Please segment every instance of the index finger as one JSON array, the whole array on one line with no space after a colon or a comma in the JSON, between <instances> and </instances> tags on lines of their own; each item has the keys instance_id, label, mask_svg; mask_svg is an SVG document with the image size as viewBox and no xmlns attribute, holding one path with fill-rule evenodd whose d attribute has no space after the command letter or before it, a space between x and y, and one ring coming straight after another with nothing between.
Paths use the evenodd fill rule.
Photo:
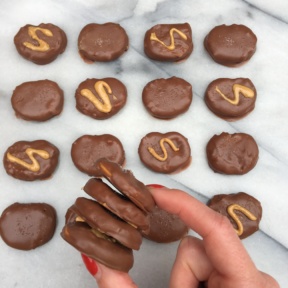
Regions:
<instances>
[{"instance_id":1,"label":"index finger","mask_svg":"<svg viewBox=\"0 0 288 288\"><path fill-rule=\"evenodd\" d=\"M257 270L249 255L242 244L228 219L211 209L201 202L181 190L162 188L149 188L153 196L156 203L160 208L177 215L193 230L202 236L206 252L214 268L223 275L234 277L238 275L241 276L255 273Z\"/></svg>"}]
</instances>

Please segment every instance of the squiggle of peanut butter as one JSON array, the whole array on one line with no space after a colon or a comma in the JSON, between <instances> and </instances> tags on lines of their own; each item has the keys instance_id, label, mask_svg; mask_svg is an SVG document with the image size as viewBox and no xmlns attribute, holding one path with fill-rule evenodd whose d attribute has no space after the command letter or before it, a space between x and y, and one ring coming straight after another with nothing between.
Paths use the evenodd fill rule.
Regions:
<instances>
[{"instance_id":1,"label":"squiggle of peanut butter","mask_svg":"<svg viewBox=\"0 0 288 288\"><path fill-rule=\"evenodd\" d=\"M50 48L49 44L37 36L36 31L40 31L45 35L52 38L53 34L49 29L40 28L40 27L29 26L28 29L28 33L30 37L34 40L36 40L39 44L40 45L36 46L34 44L27 42L23 42L23 45L28 48L34 51L38 51L43 52L48 51Z\"/></svg>"},{"instance_id":2,"label":"squiggle of peanut butter","mask_svg":"<svg viewBox=\"0 0 288 288\"><path fill-rule=\"evenodd\" d=\"M229 206L228 205L227 211L230 216L235 222L238 228L239 229L235 229L238 236L240 236L242 235L244 230L243 225L236 214L235 214L234 210L237 210L241 212L249 219L253 221L257 221L257 217L249 211L243 207L237 204L233 204Z\"/></svg>"},{"instance_id":3,"label":"squiggle of peanut butter","mask_svg":"<svg viewBox=\"0 0 288 288\"><path fill-rule=\"evenodd\" d=\"M179 151L179 147L178 149L173 142L168 138L162 138L160 141L160 146L163 152L164 156L159 156L161 155L157 154L153 147L148 147L148 150L152 155L154 157L158 160L163 162L168 158L168 154L166 149L164 145L165 142L168 143L173 150L174 152Z\"/></svg>"},{"instance_id":4,"label":"squiggle of peanut butter","mask_svg":"<svg viewBox=\"0 0 288 288\"><path fill-rule=\"evenodd\" d=\"M167 48L169 50L174 50L175 48L175 41L173 33L175 32L175 33L179 34L182 39L187 40L187 36L181 31L175 28L171 28L169 32L171 41L171 44L168 46L162 41L158 39L158 38L155 33L156 32L151 33L150 38L151 41L157 41Z\"/></svg>"},{"instance_id":5,"label":"squiggle of peanut butter","mask_svg":"<svg viewBox=\"0 0 288 288\"><path fill-rule=\"evenodd\" d=\"M7 155L8 160L11 162L16 163L20 165L33 172L36 172L40 170L40 165L38 161L34 158L33 154L37 154L38 155L44 159L49 159L50 157L49 153L47 151L43 150L39 150L31 148L27 148L25 151L29 158L32 162L31 164L24 161L12 155L8 152Z\"/></svg>"},{"instance_id":6,"label":"squiggle of peanut butter","mask_svg":"<svg viewBox=\"0 0 288 288\"><path fill-rule=\"evenodd\" d=\"M227 101L233 105L238 105L240 98L240 93L242 93L245 98L253 98L255 95L254 91L251 89L245 86L238 84L234 84L233 87L232 87L235 98L232 100L225 96L217 86L215 90Z\"/></svg>"},{"instance_id":7,"label":"squiggle of peanut butter","mask_svg":"<svg viewBox=\"0 0 288 288\"><path fill-rule=\"evenodd\" d=\"M95 107L100 111L104 113L108 113L111 111L112 107L109 96L107 93L112 94L112 90L108 84L104 81L97 81L94 86L95 89L102 101L101 101L88 89L82 89L80 93L81 93L82 96L87 98L88 100L92 102ZM114 99L118 99L113 95Z\"/></svg>"}]
</instances>

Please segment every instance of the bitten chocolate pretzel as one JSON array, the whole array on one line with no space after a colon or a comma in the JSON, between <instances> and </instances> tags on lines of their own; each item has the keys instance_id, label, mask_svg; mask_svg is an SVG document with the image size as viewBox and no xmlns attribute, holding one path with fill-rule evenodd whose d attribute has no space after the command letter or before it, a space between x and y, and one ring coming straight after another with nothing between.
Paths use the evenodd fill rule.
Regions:
<instances>
[{"instance_id":1,"label":"bitten chocolate pretzel","mask_svg":"<svg viewBox=\"0 0 288 288\"><path fill-rule=\"evenodd\" d=\"M259 223L262 217L262 210L261 203L255 198L243 192L238 192L240 193L226 195L222 194L216 195L209 201L208 206L217 212L227 217L231 222L238 236L243 239L249 236L255 232L259 229Z\"/></svg>"},{"instance_id":2,"label":"bitten chocolate pretzel","mask_svg":"<svg viewBox=\"0 0 288 288\"><path fill-rule=\"evenodd\" d=\"M28 24L21 28L15 36L14 39L14 43L18 53L26 59L35 63L41 65L47 64L53 61L61 54L65 51L67 43L67 38L65 32L57 26L50 24L45 24L43 23L37 26Z\"/></svg>"}]
</instances>

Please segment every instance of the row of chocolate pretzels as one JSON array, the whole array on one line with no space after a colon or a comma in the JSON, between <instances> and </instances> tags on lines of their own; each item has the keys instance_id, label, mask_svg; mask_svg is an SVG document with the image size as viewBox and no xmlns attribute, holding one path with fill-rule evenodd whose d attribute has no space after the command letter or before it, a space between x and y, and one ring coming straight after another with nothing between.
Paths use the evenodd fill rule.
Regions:
<instances>
[{"instance_id":1,"label":"row of chocolate pretzels","mask_svg":"<svg viewBox=\"0 0 288 288\"><path fill-rule=\"evenodd\" d=\"M11 98L12 107L18 117L30 121L46 121L58 115L62 112L64 101L64 93L57 83L49 80L38 80L40 81L25 82L15 88ZM218 116L226 120L234 121L245 116L254 109L257 93L255 88L251 80L244 78L229 79L227 78L220 78L211 82L206 89L205 97L205 101L209 109ZM108 78L98 79L92 78L81 82L75 92L76 108L82 113L95 119L106 119L111 117L120 111L126 103L127 97L127 91L126 87L122 82L115 78ZM192 102L193 93L191 84L181 78L176 77L172 77L167 79L156 79L146 84L142 92L142 99L144 106L149 113L156 118L165 119L170 119L174 118L188 110Z\"/></svg>"},{"instance_id":2,"label":"row of chocolate pretzels","mask_svg":"<svg viewBox=\"0 0 288 288\"><path fill-rule=\"evenodd\" d=\"M18 141L8 148L4 154L3 161L6 172L13 177L22 180L31 181L39 179L46 179L52 175L58 164L59 152L58 148L48 141L42 140L30 141ZM253 169L257 162L259 153L257 144L251 135L240 133L230 134L226 133L222 133L211 138L206 147L207 157L210 166L214 171L219 173L239 175L244 174ZM186 137L177 132L169 132L164 134L157 132L151 132L142 138L139 145L138 152L140 159L145 166L154 171L160 173L172 173L179 172L189 166L192 159L190 146ZM95 162L101 158L105 158L118 164L123 165L125 161L125 154L123 146L119 139L112 135L108 134L102 135L84 135L75 140L71 148L71 156L74 164L81 171L89 175L95 175Z\"/></svg>"},{"instance_id":3,"label":"row of chocolate pretzels","mask_svg":"<svg viewBox=\"0 0 288 288\"><path fill-rule=\"evenodd\" d=\"M249 60L256 50L257 38L251 29L243 25L234 24L229 26L224 25L216 26L209 32L205 38L204 45L207 51L216 62L223 65L235 67ZM125 29L118 24L109 22L104 24L91 23L85 26L81 31L78 38L78 47L79 53L84 60L88 62L100 61L103 62L111 61L116 59L129 49L129 39ZM47 64L56 59L58 55L64 52L67 44L67 38L65 32L60 28L52 24L42 24L37 26L28 24L21 28L14 38L14 42L17 50L24 58L40 65ZM187 23L179 24L159 24L154 26L146 32L144 39L144 52L150 59L161 61L171 61L175 62L184 60L189 57L193 50L192 33L191 26Z\"/></svg>"}]
</instances>

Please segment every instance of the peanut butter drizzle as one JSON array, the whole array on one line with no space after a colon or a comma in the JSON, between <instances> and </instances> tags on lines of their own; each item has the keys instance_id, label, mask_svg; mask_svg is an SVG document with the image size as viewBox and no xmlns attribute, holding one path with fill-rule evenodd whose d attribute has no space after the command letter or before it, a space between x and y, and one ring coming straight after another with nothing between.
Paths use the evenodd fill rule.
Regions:
<instances>
[{"instance_id":1,"label":"peanut butter drizzle","mask_svg":"<svg viewBox=\"0 0 288 288\"><path fill-rule=\"evenodd\" d=\"M23 45L28 48L34 51L44 52L49 50L50 48L49 44L37 36L36 31L40 31L45 35L52 38L53 34L49 29L40 28L40 27L29 26L28 29L28 33L30 37L34 40L36 40L39 44L40 45L36 46L34 44L27 42L23 42Z\"/></svg>"},{"instance_id":2,"label":"peanut butter drizzle","mask_svg":"<svg viewBox=\"0 0 288 288\"><path fill-rule=\"evenodd\" d=\"M218 87L217 85L215 90L227 101L233 105L238 105L240 98L240 93L242 93L245 98L253 98L255 95L254 91L251 89L245 86L238 84L234 84L232 88L233 89L233 93L235 98L233 100L224 95Z\"/></svg>"},{"instance_id":3,"label":"peanut butter drizzle","mask_svg":"<svg viewBox=\"0 0 288 288\"><path fill-rule=\"evenodd\" d=\"M179 151L179 147L178 149L173 142L168 138L162 138L160 141L160 146L164 154L164 156L159 156L161 155L157 154L153 147L148 147L148 150L152 155L154 157L158 160L163 162L168 158L168 154L166 149L164 145L165 142L170 145L174 152Z\"/></svg>"},{"instance_id":4,"label":"peanut butter drizzle","mask_svg":"<svg viewBox=\"0 0 288 288\"><path fill-rule=\"evenodd\" d=\"M39 150L31 148L27 148L25 151L25 152L28 156L32 162L31 164L24 161L14 156L8 152L7 155L7 159L11 162L16 163L20 165L33 172L36 172L40 170L40 165L38 161L34 158L33 154L37 154L38 155L44 159L49 159L50 157L49 153L47 151L43 150Z\"/></svg>"},{"instance_id":5,"label":"peanut butter drizzle","mask_svg":"<svg viewBox=\"0 0 288 288\"><path fill-rule=\"evenodd\" d=\"M100 111L104 113L108 113L111 111L112 107L110 99L108 94L106 93L112 94L112 90L110 86L104 81L97 81L94 86L95 89L102 101L101 101L88 89L82 89L80 93L81 93L82 96L87 98L88 100L92 102L95 107ZM113 99L118 99L113 95Z\"/></svg>"},{"instance_id":6,"label":"peanut butter drizzle","mask_svg":"<svg viewBox=\"0 0 288 288\"><path fill-rule=\"evenodd\" d=\"M237 204L232 204L228 206L227 211L231 218L234 220L238 227L238 229L235 229L236 232L238 236L241 236L243 233L244 229L242 224L238 217L235 213L234 210L237 210L241 212L249 219L253 221L257 221L257 217L249 211L243 207Z\"/></svg>"},{"instance_id":7,"label":"peanut butter drizzle","mask_svg":"<svg viewBox=\"0 0 288 288\"><path fill-rule=\"evenodd\" d=\"M171 50L171 51L175 49L175 41L173 33L175 32L175 33L179 34L182 39L187 40L187 36L181 31L175 28L171 28L169 32L171 41L171 44L168 46L162 41L158 39L158 38L155 33L156 32L151 33L150 38L151 41L156 41L160 43L164 46L169 50Z\"/></svg>"}]
</instances>

